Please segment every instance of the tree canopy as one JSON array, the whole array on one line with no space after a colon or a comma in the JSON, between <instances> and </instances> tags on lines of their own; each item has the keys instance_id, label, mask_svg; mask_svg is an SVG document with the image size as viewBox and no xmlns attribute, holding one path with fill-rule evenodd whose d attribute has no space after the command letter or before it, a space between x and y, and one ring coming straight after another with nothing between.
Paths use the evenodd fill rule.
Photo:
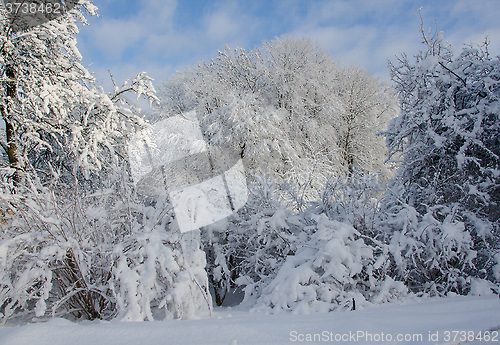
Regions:
<instances>
[{"instance_id":1,"label":"tree canopy","mask_svg":"<svg viewBox=\"0 0 500 345\"><path fill-rule=\"evenodd\" d=\"M170 116L192 110L196 111L207 141L216 143L229 142L244 160L245 168L254 173L268 173L283 181L293 182L303 186L312 194L317 193L329 174L337 174L344 169L388 172L383 163L385 148L383 138L376 136L397 113L397 101L390 87L379 81L368 72L354 66L342 68L324 49L307 38L285 37L264 43L253 50L225 48L215 60L205 61L178 73L165 82L160 97L162 104L159 116Z\"/></svg>"}]
</instances>

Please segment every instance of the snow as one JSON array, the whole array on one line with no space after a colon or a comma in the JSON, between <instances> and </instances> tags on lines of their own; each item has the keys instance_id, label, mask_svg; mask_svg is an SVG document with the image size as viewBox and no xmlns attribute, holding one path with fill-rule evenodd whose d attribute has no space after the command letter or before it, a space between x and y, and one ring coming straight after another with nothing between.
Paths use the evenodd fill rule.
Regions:
<instances>
[{"instance_id":1,"label":"snow","mask_svg":"<svg viewBox=\"0 0 500 345\"><path fill-rule=\"evenodd\" d=\"M401 302L367 307L361 310L301 315L282 314L276 315L267 315L260 313L252 313L236 308L216 308L210 318L186 321L122 322L82 322L76 324L66 320L56 318L49 321L19 326L0 326L0 345L22 345L26 344L49 345L82 345L86 344L99 345L119 344L124 345L149 344L192 344L217 345L317 343L336 343L335 336L342 343L354 342L361 344L373 343L380 344L394 343L401 344L458 344L459 338L455 341L445 341L446 332L459 331L474 332L485 331L500 326L500 302L496 294L487 296L456 296L444 298L409 298ZM415 337L415 341L396 341L398 335L409 337ZM391 336L393 341L386 341ZM452 340L453 334L449 334Z\"/></svg>"}]
</instances>

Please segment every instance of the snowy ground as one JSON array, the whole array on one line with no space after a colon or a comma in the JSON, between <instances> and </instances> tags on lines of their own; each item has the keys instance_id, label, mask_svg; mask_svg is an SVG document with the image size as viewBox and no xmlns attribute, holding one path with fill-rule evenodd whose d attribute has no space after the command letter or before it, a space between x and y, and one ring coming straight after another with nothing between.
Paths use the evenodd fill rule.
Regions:
<instances>
[{"instance_id":1,"label":"snowy ground","mask_svg":"<svg viewBox=\"0 0 500 345\"><path fill-rule=\"evenodd\" d=\"M230 308L216 309L211 318L188 321L167 321L128 323L124 322L86 322L77 324L61 319L54 319L47 322L14 327L10 326L0 327L0 345L49 345L102 345L118 344L122 345L177 344L214 344L221 345L319 343L400 344L458 344L465 333L453 333L453 331L477 333L500 326L500 301L496 295L485 297L462 297L410 299L400 303L388 303L383 305L350 312L335 312L327 314L297 315L282 314L276 315L265 315L257 313L251 313ZM500 344L500 336L493 333L489 342L484 340L471 342L466 344Z\"/></svg>"}]
</instances>

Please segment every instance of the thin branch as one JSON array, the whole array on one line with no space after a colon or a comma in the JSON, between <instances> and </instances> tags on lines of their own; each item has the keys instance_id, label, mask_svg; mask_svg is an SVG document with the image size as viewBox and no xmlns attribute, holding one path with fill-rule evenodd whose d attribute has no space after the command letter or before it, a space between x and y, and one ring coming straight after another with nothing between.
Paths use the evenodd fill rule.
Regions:
<instances>
[{"instance_id":1,"label":"thin branch","mask_svg":"<svg viewBox=\"0 0 500 345\"><path fill-rule=\"evenodd\" d=\"M439 62L440 67L441 66L450 73L454 75L456 77L462 82L464 86L467 86L466 80L465 80L461 77L458 75L453 71L447 67L441 62Z\"/></svg>"}]
</instances>

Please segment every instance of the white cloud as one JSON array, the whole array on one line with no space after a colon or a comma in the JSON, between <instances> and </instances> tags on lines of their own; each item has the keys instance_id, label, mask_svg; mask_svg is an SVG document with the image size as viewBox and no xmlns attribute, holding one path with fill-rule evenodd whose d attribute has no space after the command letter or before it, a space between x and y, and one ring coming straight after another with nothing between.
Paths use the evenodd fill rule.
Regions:
<instances>
[{"instance_id":1,"label":"white cloud","mask_svg":"<svg viewBox=\"0 0 500 345\"><path fill-rule=\"evenodd\" d=\"M218 40L221 39L225 39L239 32L240 30L239 23L232 18L229 13L222 11L213 14L208 18L207 23L207 33L210 38Z\"/></svg>"},{"instance_id":2,"label":"white cloud","mask_svg":"<svg viewBox=\"0 0 500 345\"><path fill-rule=\"evenodd\" d=\"M422 14L425 24L434 28L437 19L438 30L445 30L445 38L451 42L457 52L462 43L479 42L488 34L491 41L490 49L494 55L500 53L500 24L496 16L500 11L500 3L496 0L440 0L422 0L418 3L408 0L311 0L306 2L298 0L255 0L251 2L224 0L213 2L201 0L183 3L185 12L189 6L200 6L197 17L189 17L190 13L182 13L183 23L175 23L179 15L179 6L176 0L122 0L134 7L134 12L125 12L122 16L112 10L122 3L117 0L101 0L101 4L106 15L102 15L102 20L92 20L92 27L82 29L81 47L87 63L94 62L94 68L103 70L109 67L117 76L147 69L159 83L177 68L193 64L202 59L216 58L216 51L223 49L225 45L245 47L251 49L262 41L286 34L305 35L317 41L342 63L354 63L371 71L383 79L388 80L387 60L405 51L410 55L421 49L419 7L423 6Z\"/></svg>"},{"instance_id":3,"label":"white cloud","mask_svg":"<svg viewBox=\"0 0 500 345\"><path fill-rule=\"evenodd\" d=\"M125 50L133 48L143 39L145 32L145 27L139 23L134 21L122 21L113 19L108 21L103 22L99 25L94 25L90 27L90 34L93 38L92 41L97 49L98 49L107 57L113 59L120 59Z\"/></svg>"},{"instance_id":4,"label":"white cloud","mask_svg":"<svg viewBox=\"0 0 500 345\"><path fill-rule=\"evenodd\" d=\"M369 70L377 76L387 81L389 80L389 72L387 66L387 60L405 51L418 49L419 37L418 30L419 26L418 17L418 11L414 11L415 22L412 28L400 26L401 17L411 17L411 8L403 8L395 6L395 1L391 0L377 2L362 0L356 1L333 1L321 6L311 7L306 21L295 29L295 35L303 35L316 40L336 58L342 64L354 64Z\"/></svg>"}]
</instances>

